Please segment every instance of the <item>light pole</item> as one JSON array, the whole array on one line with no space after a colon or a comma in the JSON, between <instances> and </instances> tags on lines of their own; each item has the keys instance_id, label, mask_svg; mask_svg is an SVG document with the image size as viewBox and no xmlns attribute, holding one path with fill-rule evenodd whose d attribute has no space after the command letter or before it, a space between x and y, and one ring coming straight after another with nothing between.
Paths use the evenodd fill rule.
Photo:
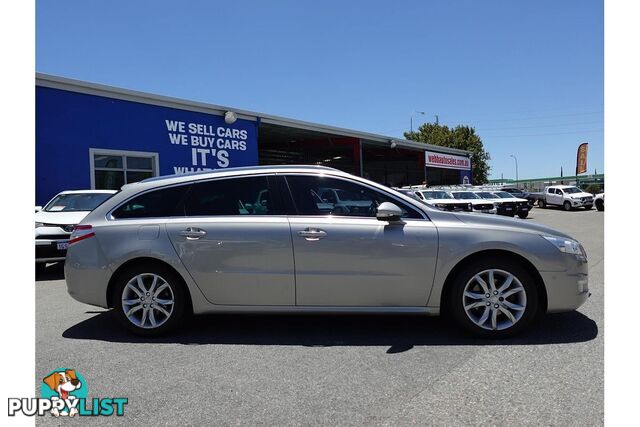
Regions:
<instances>
[{"instance_id":1,"label":"light pole","mask_svg":"<svg viewBox=\"0 0 640 427\"><path fill-rule=\"evenodd\" d=\"M413 131L413 115L416 113L423 115L427 114L426 113L422 111L415 111L411 113L410 126L410 130L412 134Z\"/></svg>"},{"instance_id":2,"label":"light pole","mask_svg":"<svg viewBox=\"0 0 640 427\"><path fill-rule=\"evenodd\" d=\"M516 172L516 188L518 184L518 162L517 157L512 154L511 153L510 157L514 158L515 162Z\"/></svg>"}]
</instances>

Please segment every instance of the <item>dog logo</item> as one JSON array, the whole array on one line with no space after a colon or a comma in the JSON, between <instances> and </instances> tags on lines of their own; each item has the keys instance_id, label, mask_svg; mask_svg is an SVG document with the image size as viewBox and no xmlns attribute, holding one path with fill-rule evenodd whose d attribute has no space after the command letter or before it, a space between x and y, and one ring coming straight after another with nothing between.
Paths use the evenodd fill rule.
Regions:
<instances>
[{"instance_id":1,"label":"dog logo","mask_svg":"<svg viewBox=\"0 0 640 427\"><path fill-rule=\"evenodd\" d=\"M8 397L8 416L14 416L19 413L28 416L46 416L50 414L56 417L73 417L124 416L125 407L128 403L128 397L94 397L88 398L88 385L84 377L74 369L59 368L52 371L42 379L39 398L33 397Z\"/></svg>"},{"instance_id":2,"label":"dog logo","mask_svg":"<svg viewBox=\"0 0 640 427\"><path fill-rule=\"evenodd\" d=\"M72 417L78 414L78 398L82 398L86 397L86 386L83 390L83 379L72 369L63 369L65 370L54 371L42 380L49 390L42 386L43 396L48 398L53 402L58 401L52 406L51 413L54 417L67 416ZM79 393L82 389L82 394Z\"/></svg>"}]
</instances>

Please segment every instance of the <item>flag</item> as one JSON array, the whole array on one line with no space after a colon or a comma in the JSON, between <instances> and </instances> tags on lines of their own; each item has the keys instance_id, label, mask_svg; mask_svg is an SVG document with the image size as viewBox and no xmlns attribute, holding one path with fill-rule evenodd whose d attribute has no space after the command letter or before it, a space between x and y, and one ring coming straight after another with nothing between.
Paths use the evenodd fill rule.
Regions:
<instances>
[{"instance_id":1,"label":"flag","mask_svg":"<svg viewBox=\"0 0 640 427\"><path fill-rule=\"evenodd\" d=\"M583 143L579 145L577 153L576 171L576 175L583 173L586 173L587 169L587 159L588 143Z\"/></svg>"}]
</instances>

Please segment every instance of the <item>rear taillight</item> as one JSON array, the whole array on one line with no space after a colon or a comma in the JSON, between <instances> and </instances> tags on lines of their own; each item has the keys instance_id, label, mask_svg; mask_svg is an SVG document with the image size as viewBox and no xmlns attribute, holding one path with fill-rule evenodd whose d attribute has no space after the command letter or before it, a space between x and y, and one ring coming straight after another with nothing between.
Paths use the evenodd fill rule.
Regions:
<instances>
[{"instance_id":1,"label":"rear taillight","mask_svg":"<svg viewBox=\"0 0 640 427\"><path fill-rule=\"evenodd\" d=\"M96 236L93 230L92 225L76 225L70 237L69 244L70 245L91 237Z\"/></svg>"}]
</instances>

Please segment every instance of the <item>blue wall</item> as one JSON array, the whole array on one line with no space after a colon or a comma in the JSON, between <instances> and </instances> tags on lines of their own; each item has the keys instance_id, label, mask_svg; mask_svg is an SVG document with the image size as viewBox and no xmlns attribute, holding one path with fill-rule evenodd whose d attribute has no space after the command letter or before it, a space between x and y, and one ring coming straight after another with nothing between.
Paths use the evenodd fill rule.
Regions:
<instances>
[{"instance_id":1,"label":"blue wall","mask_svg":"<svg viewBox=\"0 0 640 427\"><path fill-rule=\"evenodd\" d=\"M213 115L145 104L36 86L36 203L42 205L61 190L89 189L91 185L89 148L159 153L159 174L163 175L207 169L258 165L257 136L257 122L238 119L233 125L227 125L222 116Z\"/></svg>"}]
</instances>

